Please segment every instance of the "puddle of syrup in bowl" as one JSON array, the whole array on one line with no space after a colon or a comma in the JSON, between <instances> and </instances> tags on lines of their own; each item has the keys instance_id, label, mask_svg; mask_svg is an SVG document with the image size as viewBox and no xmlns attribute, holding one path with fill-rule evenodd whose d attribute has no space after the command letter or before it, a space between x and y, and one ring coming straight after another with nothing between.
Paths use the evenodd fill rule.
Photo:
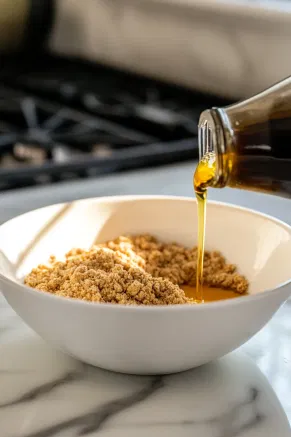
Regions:
<instances>
[{"instance_id":1,"label":"puddle of syrup in bowl","mask_svg":"<svg viewBox=\"0 0 291 437\"><path fill-rule=\"evenodd\" d=\"M240 294L231 290L224 289L220 288L208 287L204 285L203 288L203 302L209 302L222 300L236 298L246 294ZM195 300L197 300L196 295L196 287L186 285L179 287L184 290L186 297L191 298Z\"/></svg>"}]
</instances>

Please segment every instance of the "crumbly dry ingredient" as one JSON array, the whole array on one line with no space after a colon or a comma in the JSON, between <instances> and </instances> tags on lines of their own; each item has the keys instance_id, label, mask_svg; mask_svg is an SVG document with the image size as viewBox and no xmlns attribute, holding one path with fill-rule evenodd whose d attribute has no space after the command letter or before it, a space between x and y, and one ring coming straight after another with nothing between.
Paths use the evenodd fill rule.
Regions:
<instances>
[{"instance_id":1,"label":"crumbly dry ingredient","mask_svg":"<svg viewBox=\"0 0 291 437\"><path fill-rule=\"evenodd\" d=\"M133 237L120 237L113 241L98 245L87 251L79 249L74 249L67 254L64 262L58 261L52 256L48 265L40 265L25 277L25 284L33 288L62 296L96 302L144 305L167 305L193 303L192 299L186 297L185 293L179 286L186 285L194 285L196 280L197 248L189 249L177 244L167 244L159 241L151 235L142 235ZM248 288L248 281L236 272L236 265L227 264L220 252L205 252L205 260L204 277L205 285L228 289L241 294L246 292Z\"/></svg>"}]
</instances>

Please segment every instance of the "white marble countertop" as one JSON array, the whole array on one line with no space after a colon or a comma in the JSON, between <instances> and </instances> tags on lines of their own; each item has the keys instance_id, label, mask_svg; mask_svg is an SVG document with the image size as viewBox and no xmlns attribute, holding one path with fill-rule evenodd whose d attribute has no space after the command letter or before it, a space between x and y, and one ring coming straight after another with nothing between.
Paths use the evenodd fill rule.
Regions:
<instances>
[{"instance_id":1,"label":"white marble countertop","mask_svg":"<svg viewBox=\"0 0 291 437\"><path fill-rule=\"evenodd\" d=\"M267 326L242 348L218 361L183 374L161 377L138 377L114 374L82 364L56 351L44 342L25 325L0 296L0 437L69 437L86 436L115 437L154 437L164 433L169 437L286 437L291 435L291 349L290 345L291 325L291 301L286 303ZM23 211L50 203L97 195L138 193L192 195L191 183L193 164L185 164L165 168L115 176L34 190L0 194L0 222ZM212 192L212 197L257 208L291 222L291 202L265 196L228 190Z\"/></svg>"}]
</instances>

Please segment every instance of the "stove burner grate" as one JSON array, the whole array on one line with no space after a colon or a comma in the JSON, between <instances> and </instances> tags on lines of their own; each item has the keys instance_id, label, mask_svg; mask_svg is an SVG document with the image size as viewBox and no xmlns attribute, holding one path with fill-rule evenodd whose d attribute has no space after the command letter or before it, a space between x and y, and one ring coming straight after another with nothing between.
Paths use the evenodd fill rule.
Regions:
<instances>
[{"instance_id":1,"label":"stove burner grate","mask_svg":"<svg viewBox=\"0 0 291 437\"><path fill-rule=\"evenodd\" d=\"M34 184L49 183L70 178L87 177L124 170L158 165L195 158L197 154L197 123L200 112L206 107L221 103L212 98L143 78L103 67L59 58L46 57L31 62L11 59L0 72L1 85L0 90L0 190Z\"/></svg>"}]
</instances>

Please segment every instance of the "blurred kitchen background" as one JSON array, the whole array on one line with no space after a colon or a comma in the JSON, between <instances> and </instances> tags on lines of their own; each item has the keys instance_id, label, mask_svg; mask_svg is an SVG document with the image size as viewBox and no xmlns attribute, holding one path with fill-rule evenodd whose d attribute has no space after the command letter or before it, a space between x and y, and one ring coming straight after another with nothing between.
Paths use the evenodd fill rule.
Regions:
<instances>
[{"instance_id":1,"label":"blurred kitchen background","mask_svg":"<svg viewBox=\"0 0 291 437\"><path fill-rule=\"evenodd\" d=\"M197 123L200 112L207 107L224 105L257 92L291 73L291 59L289 55L291 35L290 2L219 0L0 0L0 192L86 178L198 159Z\"/></svg>"}]
</instances>

